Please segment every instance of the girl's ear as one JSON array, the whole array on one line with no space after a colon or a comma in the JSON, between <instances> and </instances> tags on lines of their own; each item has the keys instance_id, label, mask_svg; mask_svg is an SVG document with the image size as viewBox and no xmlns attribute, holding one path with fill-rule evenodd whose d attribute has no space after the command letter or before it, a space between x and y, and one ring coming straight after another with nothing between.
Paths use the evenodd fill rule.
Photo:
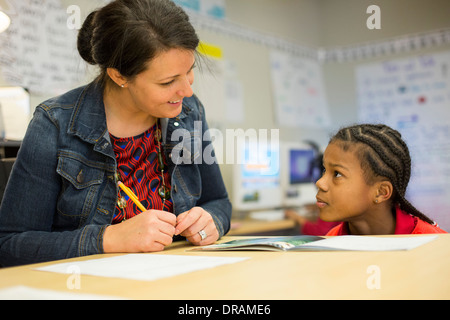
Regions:
<instances>
[{"instance_id":1,"label":"girl's ear","mask_svg":"<svg viewBox=\"0 0 450 320\"><path fill-rule=\"evenodd\" d=\"M390 199L393 193L393 186L391 182L387 180L382 180L384 181L377 182L377 192L374 201L376 203L380 203L386 201Z\"/></svg>"}]
</instances>

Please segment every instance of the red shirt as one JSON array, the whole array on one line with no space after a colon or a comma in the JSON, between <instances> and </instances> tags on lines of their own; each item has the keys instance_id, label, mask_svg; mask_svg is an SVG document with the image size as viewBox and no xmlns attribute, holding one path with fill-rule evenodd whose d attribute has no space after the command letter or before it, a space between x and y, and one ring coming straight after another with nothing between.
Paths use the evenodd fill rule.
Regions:
<instances>
[{"instance_id":1,"label":"red shirt","mask_svg":"<svg viewBox=\"0 0 450 320\"><path fill-rule=\"evenodd\" d=\"M173 208L173 204L171 200L166 200L163 207L163 202L158 193L158 189L162 184L162 175L157 161L158 149L155 137L156 124L142 134L135 137L125 138L117 138L110 135L116 157L121 182L132 190L145 208L162 210L172 212ZM123 221L123 214L128 219L142 212L123 191L119 191L121 196L127 200L126 208L120 209L116 204L116 211L113 219L113 223L117 223ZM170 188L170 176L168 172L164 172L164 177L165 185ZM166 169L167 167L164 156L163 158Z\"/></svg>"},{"instance_id":2,"label":"red shirt","mask_svg":"<svg viewBox=\"0 0 450 320\"><path fill-rule=\"evenodd\" d=\"M448 233L441 229L436 225L432 225L422 220L417 217L413 216L402 210L398 207L396 207L396 223L395 230L394 234L419 234L442 233ZM337 226L330 230L326 235L328 236L349 235L348 227L348 223L342 222Z\"/></svg>"},{"instance_id":3,"label":"red shirt","mask_svg":"<svg viewBox=\"0 0 450 320\"><path fill-rule=\"evenodd\" d=\"M319 218L314 222L307 221L303 226L301 229L301 233L305 235L314 235L319 236L326 235L328 231L340 223L338 222L328 222L324 221Z\"/></svg>"}]
</instances>

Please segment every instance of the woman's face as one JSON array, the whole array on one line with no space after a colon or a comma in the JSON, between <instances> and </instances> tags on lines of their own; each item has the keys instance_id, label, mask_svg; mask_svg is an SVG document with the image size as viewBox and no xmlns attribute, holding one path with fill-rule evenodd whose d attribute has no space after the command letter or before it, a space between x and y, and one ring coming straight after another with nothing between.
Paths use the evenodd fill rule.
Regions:
<instances>
[{"instance_id":1,"label":"woman's face","mask_svg":"<svg viewBox=\"0 0 450 320\"><path fill-rule=\"evenodd\" d=\"M344 151L337 143L330 143L324 153L323 162L325 169L322 178L318 180L316 184L318 188L317 197L317 203L320 213L320 218L325 221L348 221L354 218L361 217L371 210L373 203L374 194L376 194L376 186L371 186L366 183L360 163L360 162L353 151Z\"/></svg>"},{"instance_id":2,"label":"woman's face","mask_svg":"<svg viewBox=\"0 0 450 320\"><path fill-rule=\"evenodd\" d=\"M148 63L147 69L139 74L133 79L126 84L129 90L130 97L133 103L135 111L140 111L158 118L172 118L178 115L181 111L183 98L192 96L193 92L191 86L194 80L194 75L193 70L195 62L194 51L182 49L171 49L159 54Z\"/></svg>"}]
</instances>

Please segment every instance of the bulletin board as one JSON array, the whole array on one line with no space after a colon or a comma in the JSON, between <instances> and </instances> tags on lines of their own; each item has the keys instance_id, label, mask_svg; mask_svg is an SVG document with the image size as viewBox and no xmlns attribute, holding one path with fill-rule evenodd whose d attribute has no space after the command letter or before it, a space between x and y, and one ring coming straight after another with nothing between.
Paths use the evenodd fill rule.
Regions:
<instances>
[{"instance_id":1,"label":"bulletin board","mask_svg":"<svg viewBox=\"0 0 450 320\"><path fill-rule=\"evenodd\" d=\"M435 54L412 56L407 58L362 65L357 68L356 72L359 112L359 121L364 122L375 123L379 122L384 123L400 131L407 143L412 157L412 176L407 193L407 197L416 207L448 229L450 225L450 52L440 52Z\"/></svg>"}]
</instances>

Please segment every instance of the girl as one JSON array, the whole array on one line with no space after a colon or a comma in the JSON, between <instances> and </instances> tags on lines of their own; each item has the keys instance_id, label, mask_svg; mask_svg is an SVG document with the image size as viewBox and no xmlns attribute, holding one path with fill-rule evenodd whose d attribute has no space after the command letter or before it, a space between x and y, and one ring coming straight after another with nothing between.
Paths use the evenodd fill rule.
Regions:
<instances>
[{"instance_id":1,"label":"girl","mask_svg":"<svg viewBox=\"0 0 450 320\"><path fill-rule=\"evenodd\" d=\"M337 226L330 230L326 235L343 235L347 234L360 235L393 234L447 233L441 229L430 219L409 203L404 197L411 173L411 160L408 148L402 139L400 133L385 125L362 124L341 129L331 140L324 154L324 174L317 182L317 205L320 211L320 218L326 221L344 221Z\"/></svg>"},{"instance_id":2,"label":"girl","mask_svg":"<svg viewBox=\"0 0 450 320\"><path fill-rule=\"evenodd\" d=\"M210 142L201 140L208 128L202 104L193 94L191 87L194 79L193 69L199 40L185 12L169 0L117 0L88 15L78 35L78 49L82 58L91 64L99 66L100 74L96 80L89 84L47 101L37 107L21 147L7 186L0 211L0 264L7 266L46 261L107 252L138 252L159 251L172 242L174 236L182 236L195 245L206 245L214 242L230 229L231 205L216 161L201 162L197 161L198 154L188 151L211 149ZM145 208L143 213L119 187L120 182L131 189ZM182 141L172 136L181 131L185 134ZM183 161L178 160L181 152Z\"/></svg>"}]
</instances>

